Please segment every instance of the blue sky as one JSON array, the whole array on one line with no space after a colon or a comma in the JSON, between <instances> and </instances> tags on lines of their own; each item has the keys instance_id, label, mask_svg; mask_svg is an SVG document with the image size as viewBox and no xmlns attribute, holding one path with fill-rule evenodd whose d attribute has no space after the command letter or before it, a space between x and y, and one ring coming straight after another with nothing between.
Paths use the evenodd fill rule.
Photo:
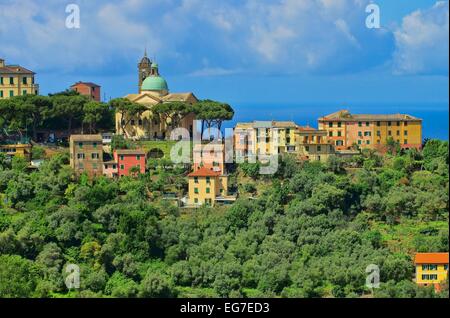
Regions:
<instances>
[{"instance_id":1,"label":"blue sky","mask_svg":"<svg viewBox=\"0 0 450 318\"><path fill-rule=\"evenodd\" d=\"M42 94L63 90L78 80L95 82L102 85L105 98L122 96L137 91L136 65L146 46L151 58L155 57L160 66L160 71L167 80L171 91L192 91L200 98L209 98L234 103L284 103L288 104L323 103L343 104L362 103L441 103L445 108L449 98L448 88L449 12L448 1L422 0L277 0L270 1L250 0L122 0L101 1L81 0L0 0L0 55L10 63L20 64L37 72ZM77 3L81 11L81 29L67 29L64 24L66 17L65 8L68 3ZM380 5L381 29L369 29L365 27L366 5L371 2Z\"/></svg>"}]
</instances>

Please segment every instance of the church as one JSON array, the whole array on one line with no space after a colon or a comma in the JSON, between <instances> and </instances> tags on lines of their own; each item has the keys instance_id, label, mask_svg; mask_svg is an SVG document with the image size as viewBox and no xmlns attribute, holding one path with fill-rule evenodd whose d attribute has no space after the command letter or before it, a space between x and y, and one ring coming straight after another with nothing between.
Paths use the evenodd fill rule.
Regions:
<instances>
[{"instance_id":1,"label":"church","mask_svg":"<svg viewBox=\"0 0 450 318\"><path fill-rule=\"evenodd\" d=\"M116 113L116 132L134 140L143 139L165 140L170 138L171 131L178 127L167 127L166 123L153 116L151 111L152 107L158 104L172 102L184 102L193 104L199 101L192 92L178 93L171 93L165 79L160 75L158 64L150 60L145 51L144 56L138 64L138 81L139 85L137 94L127 94L124 98L136 103L144 105L149 109L135 118L129 118L125 121L129 123L122 129L120 113ZM195 118L195 114L189 114L183 118L178 126L187 129L193 136L193 123Z\"/></svg>"}]
</instances>

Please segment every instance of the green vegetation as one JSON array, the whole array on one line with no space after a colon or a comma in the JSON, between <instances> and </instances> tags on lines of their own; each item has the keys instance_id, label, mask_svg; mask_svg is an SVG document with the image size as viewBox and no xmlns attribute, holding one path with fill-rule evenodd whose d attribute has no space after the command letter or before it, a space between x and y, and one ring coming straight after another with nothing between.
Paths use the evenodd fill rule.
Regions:
<instances>
[{"instance_id":1,"label":"green vegetation","mask_svg":"<svg viewBox=\"0 0 450 318\"><path fill-rule=\"evenodd\" d=\"M30 135L34 141L37 141L37 133L38 129L48 129L67 130L69 134L73 129L80 128L86 132L92 133L96 132L100 129L112 129L114 126L114 108L110 105L103 103L92 101L87 97L72 91L67 91L47 96L31 95L17 96L7 99L0 99L0 130L21 136Z\"/></svg>"},{"instance_id":2,"label":"green vegetation","mask_svg":"<svg viewBox=\"0 0 450 318\"><path fill-rule=\"evenodd\" d=\"M38 170L28 171L22 159L16 158L10 162L0 155L0 283L0 297L322 297L448 297L448 287L436 295L433 289L417 287L413 281L413 252L448 251L448 194L449 188L448 143L430 139L422 152L410 151L389 154L383 157L368 151L350 160L332 159L327 163L299 163L287 156L283 159L275 176L264 176L254 173L254 164L243 164L237 167L231 177L239 186L242 196L234 205L211 208L204 207L188 213L180 214L180 209L164 200L161 194L166 191L186 192L186 167L173 167L166 159L154 159L148 173L135 178L105 179L74 178L66 154L59 154L44 162ZM69 264L78 264L81 270L81 289L69 291L64 284L65 268ZM371 263L380 267L381 287L372 291L365 286L366 268Z\"/></svg>"}]
</instances>

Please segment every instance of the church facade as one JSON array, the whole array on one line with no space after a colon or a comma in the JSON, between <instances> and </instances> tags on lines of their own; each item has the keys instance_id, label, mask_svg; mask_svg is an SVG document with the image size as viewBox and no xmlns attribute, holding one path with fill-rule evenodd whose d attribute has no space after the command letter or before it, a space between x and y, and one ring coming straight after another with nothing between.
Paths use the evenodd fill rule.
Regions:
<instances>
[{"instance_id":1,"label":"church facade","mask_svg":"<svg viewBox=\"0 0 450 318\"><path fill-rule=\"evenodd\" d=\"M192 92L180 93L171 93L165 79L160 75L158 65L150 60L145 53L138 66L138 94L127 94L124 98L136 103L144 105L148 110L134 118L127 118L123 121L126 123L123 130L121 123L122 118L120 114L116 112L116 133L132 139L158 139L162 140L169 139L173 129L180 127L187 129L192 137L195 116L192 112L183 118L177 127L173 127L160 120L153 115L151 108L158 104L173 102L183 102L193 104L199 101Z\"/></svg>"}]
</instances>

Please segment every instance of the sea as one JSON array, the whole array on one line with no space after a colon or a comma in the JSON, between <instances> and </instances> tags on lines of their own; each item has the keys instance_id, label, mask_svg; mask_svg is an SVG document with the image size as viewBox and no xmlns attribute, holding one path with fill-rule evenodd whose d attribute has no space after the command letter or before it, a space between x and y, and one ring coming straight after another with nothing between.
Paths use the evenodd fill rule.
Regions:
<instances>
[{"instance_id":1,"label":"sea","mask_svg":"<svg viewBox=\"0 0 450 318\"><path fill-rule=\"evenodd\" d=\"M307 125L317 128L318 122L318 118L340 110L346 109L355 114L393 114L398 113L411 115L423 119L423 138L449 140L449 103L411 103L383 104L355 103L351 105L342 105L327 103L289 104L282 103L278 104L272 103L268 104L254 103L237 103L231 104L235 111L234 119L223 124L224 128L233 128L237 122L250 122L254 120L273 120L284 121L288 120L293 121L300 125Z\"/></svg>"}]
</instances>

